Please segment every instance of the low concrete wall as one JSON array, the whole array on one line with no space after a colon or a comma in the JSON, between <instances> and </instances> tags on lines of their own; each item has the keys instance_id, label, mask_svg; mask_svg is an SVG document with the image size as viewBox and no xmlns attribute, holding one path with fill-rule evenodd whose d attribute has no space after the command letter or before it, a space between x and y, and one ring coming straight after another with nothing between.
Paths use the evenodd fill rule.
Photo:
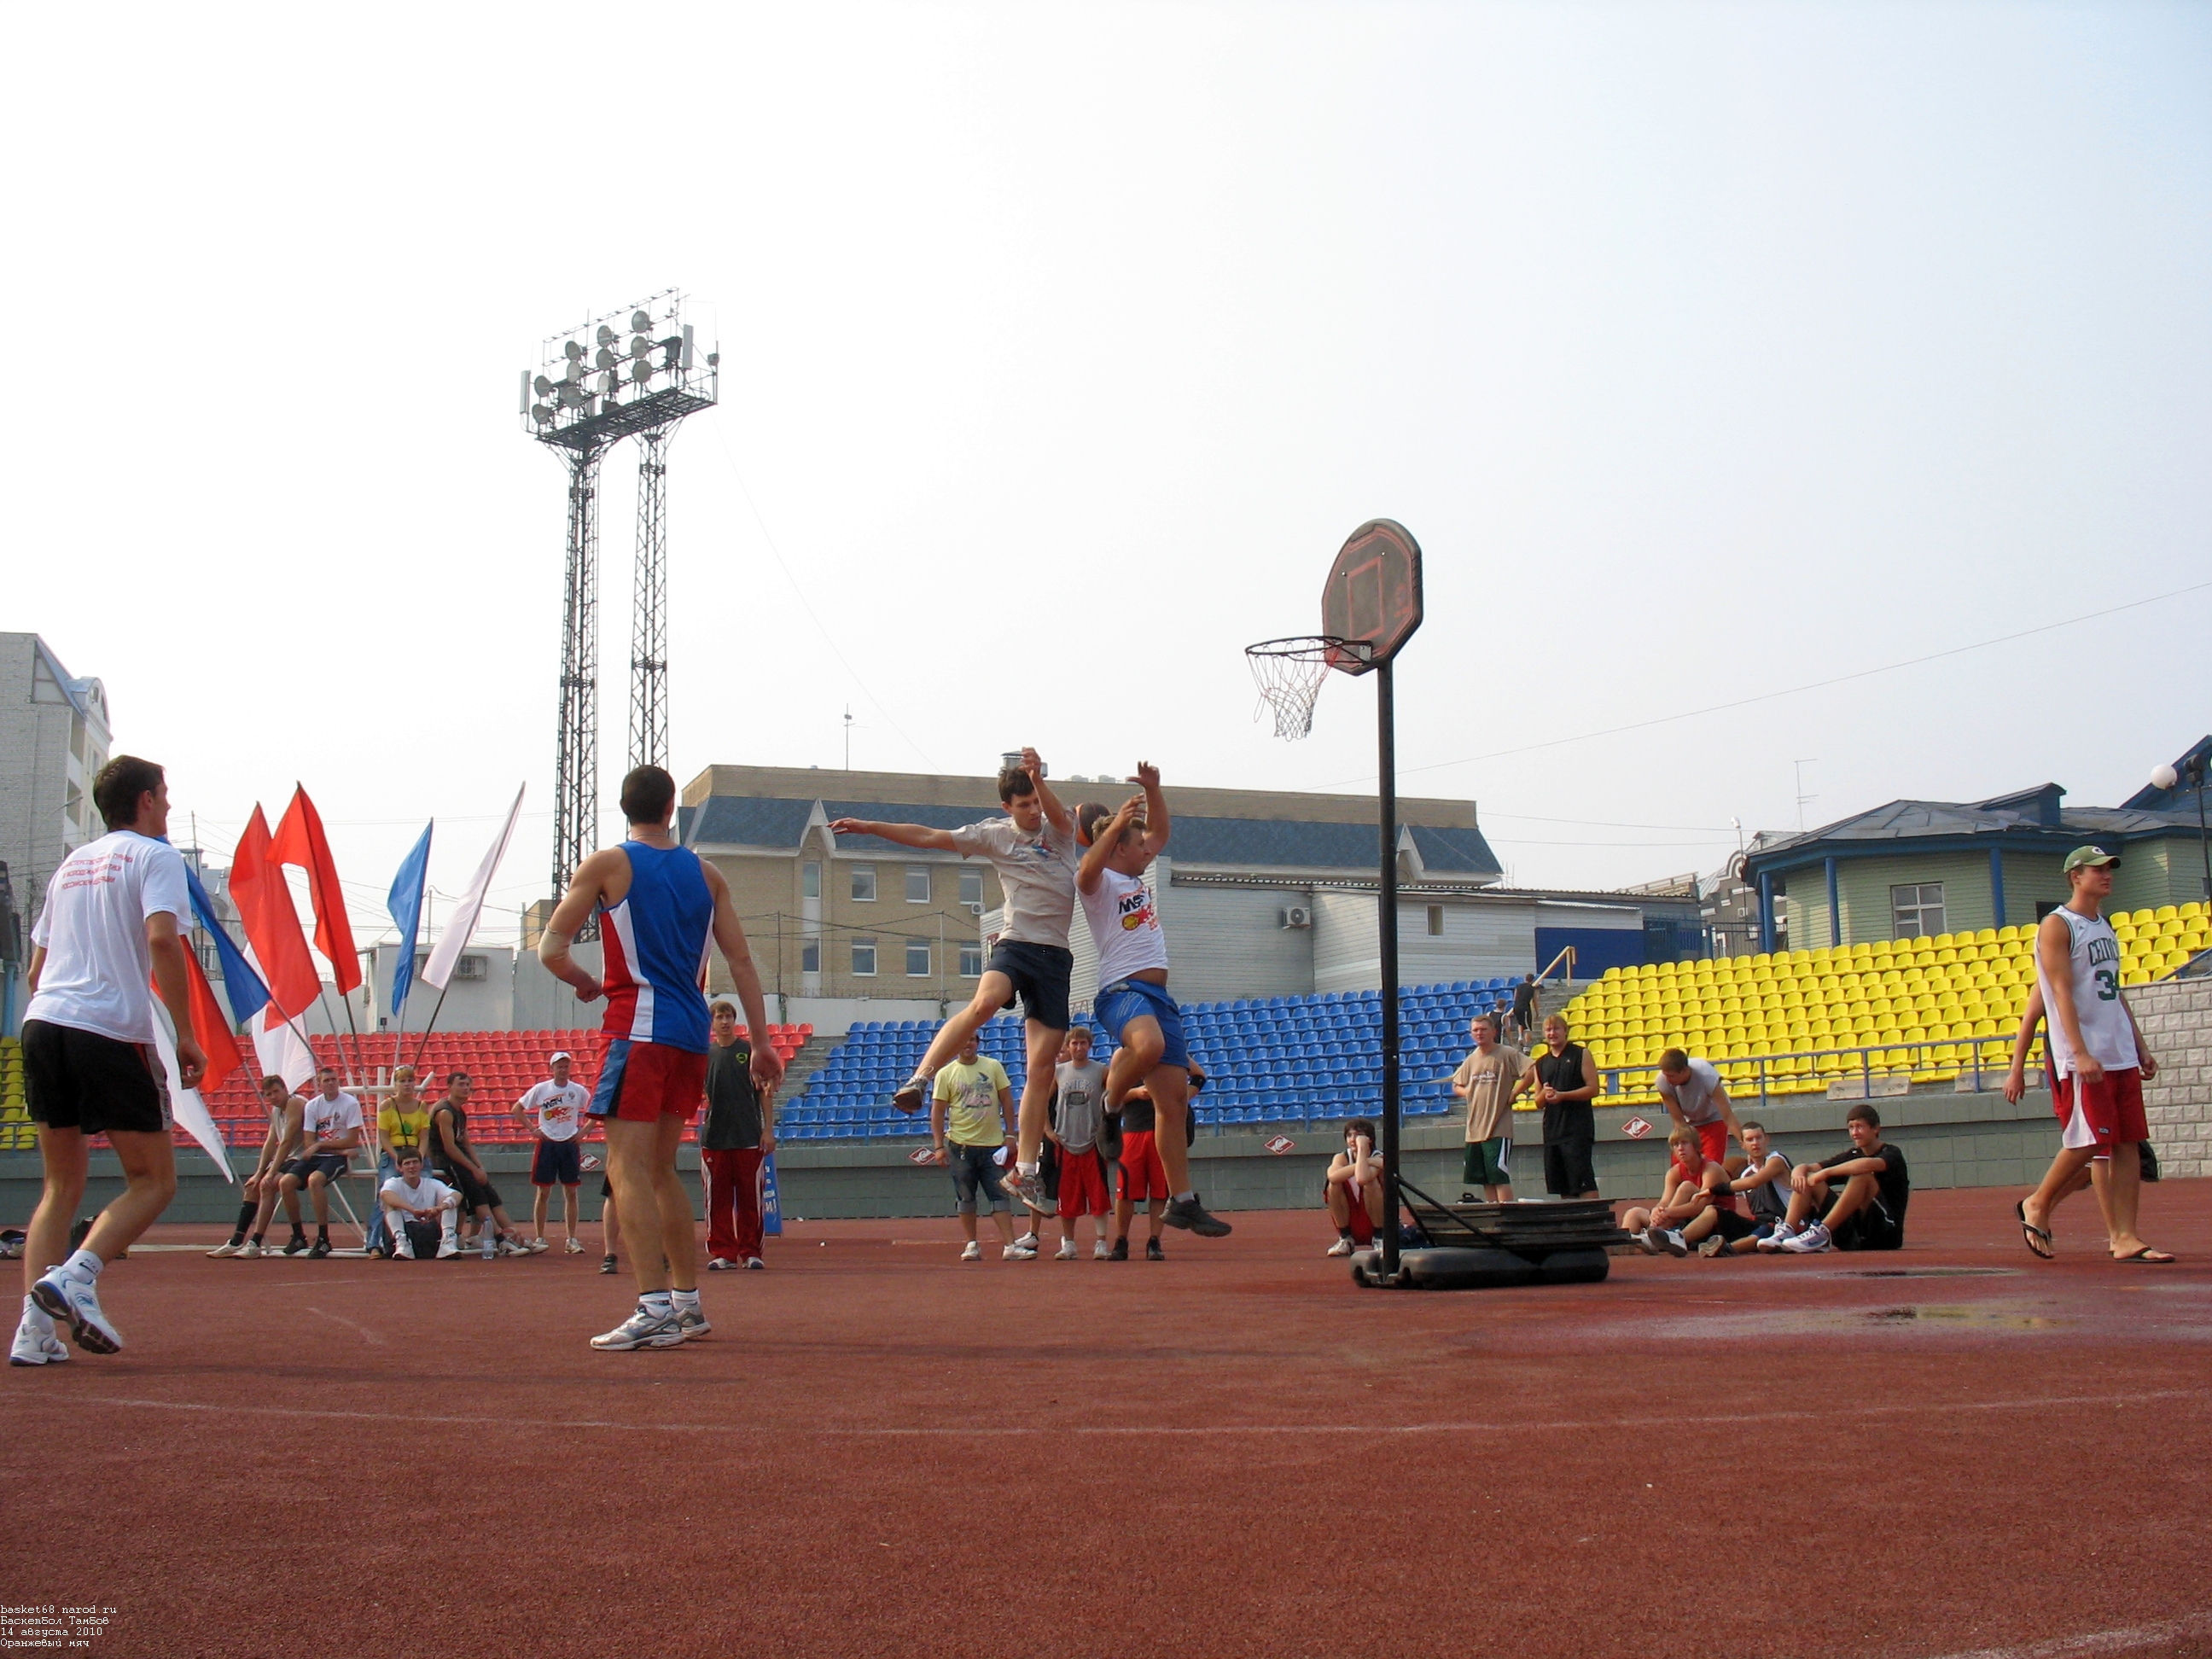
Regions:
<instances>
[{"instance_id":1,"label":"low concrete wall","mask_svg":"<svg viewBox=\"0 0 2212 1659\"><path fill-rule=\"evenodd\" d=\"M1995 1092L1961 1095L1945 1089L1879 1100L1885 1136L1905 1152L1913 1183L1920 1188L2028 1184L2039 1178L2058 1142L2048 1094L2032 1091L2015 1108ZM781 1208L787 1216L822 1218L948 1216L953 1206L950 1179L943 1170L908 1162L917 1141L860 1143L793 1142L778 1150ZM1340 1141L1338 1125L1270 1126L1267 1134L1200 1135L1193 1152L1195 1179L1210 1206L1229 1210L1317 1206L1323 1173ZM1632 1139L1621 1128L1638 1111L1613 1107L1599 1112L1595 1160L1601 1193L1614 1200L1649 1197L1659 1189L1666 1160L1663 1115L1647 1109L1640 1115L1656 1126L1649 1137ZM1796 1162L1844 1150L1845 1103L1812 1098L1739 1109L1766 1123L1779 1150ZM1430 1119L1406 1131L1404 1172L1415 1185L1448 1202L1459 1196L1462 1136L1458 1124ZM182 1222L229 1222L240 1200L196 1149L179 1152L180 1191L166 1219ZM0 1224L22 1224L38 1200L40 1169L35 1155L0 1157ZM526 1216L532 1199L526 1150L489 1149L483 1158L511 1216ZM1517 1194L1543 1196L1538 1115L1516 1114ZM95 1156L84 1210L89 1214L121 1188L112 1156ZM696 1147L684 1146L678 1161L696 1203L699 1191ZM599 1179L588 1176L582 1192L586 1219L599 1215ZM1279 1131L1297 1145L1280 1156L1267 1152L1264 1141ZM357 1206L366 1200L367 1182L349 1181L348 1195ZM2178 1156L2167 1161L2174 1175L2210 1173L2201 1165L2183 1170ZM2200 1137L2205 1108L2195 1106Z\"/></svg>"}]
</instances>

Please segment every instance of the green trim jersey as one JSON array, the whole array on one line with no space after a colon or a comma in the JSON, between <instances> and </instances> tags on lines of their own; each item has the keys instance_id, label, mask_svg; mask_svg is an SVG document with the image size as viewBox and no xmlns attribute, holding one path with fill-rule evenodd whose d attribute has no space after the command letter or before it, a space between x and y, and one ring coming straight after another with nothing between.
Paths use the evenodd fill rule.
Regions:
<instances>
[{"instance_id":1,"label":"green trim jersey","mask_svg":"<svg viewBox=\"0 0 2212 1659\"><path fill-rule=\"evenodd\" d=\"M2130 1069L2139 1064L2133 1027L2120 993L2122 952L2112 927L2101 915L2091 918L2064 906L2052 913L2063 919L2070 934L2070 978L2077 1026L2087 1049L2106 1069ZM2048 1046L2057 1076L2072 1075L2077 1060L2062 1025L2039 950L2037 953L2038 977L2044 996Z\"/></svg>"}]
</instances>

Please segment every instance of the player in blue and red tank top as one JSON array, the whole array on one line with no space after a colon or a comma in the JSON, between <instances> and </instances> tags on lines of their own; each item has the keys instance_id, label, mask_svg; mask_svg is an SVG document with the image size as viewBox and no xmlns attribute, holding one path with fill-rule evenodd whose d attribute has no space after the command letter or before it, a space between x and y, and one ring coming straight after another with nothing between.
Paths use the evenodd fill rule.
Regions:
<instances>
[{"instance_id":1,"label":"player in blue and red tank top","mask_svg":"<svg viewBox=\"0 0 2212 1659\"><path fill-rule=\"evenodd\" d=\"M674 780L659 767L644 766L625 777L621 799L630 833L622 846L595 852L580 866L539 942L540 961L586 1003L605 994L608 1048L589 1109L605 1126L609 1177L632 1251L641 1300L634 1316L591 1344L605 1351L674 1346L710 1329L699 1304L692 1207L676 1171L676 1150L702 1097L710 1022L704 987L712 946L720 947L755 1040L751 1068L756 1086L768 1091L781 1079L782 1063L763 1036L768 1026L760 981L726 883L719 870L676 842L670 829L677 800ZM605 965L598 979L573 960L570 942L596 912Z\"/></svg>"}]
</instances>

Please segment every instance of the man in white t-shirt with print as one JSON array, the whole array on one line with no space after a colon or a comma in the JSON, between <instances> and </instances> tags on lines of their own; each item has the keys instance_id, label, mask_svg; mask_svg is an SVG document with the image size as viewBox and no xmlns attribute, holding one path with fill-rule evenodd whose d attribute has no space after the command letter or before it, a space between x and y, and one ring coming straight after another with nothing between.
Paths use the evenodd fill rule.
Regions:
<instances>
[{"instance_id":1,"label":"man in white t-shirt with print","mask_svg":"<svg viewBox=\"0 0 2212 1659\"><path fill-rule=\"evenodd\" d=\"M348 1154L362 1145L366 1124L358 1097L340 1089L338 1070L326 1065L317 1071L317 1093L306 1098L302 1112L300 1154L284 1167L279 1191L294 1200L303 1187L312 1198L317 1224L316 1242L306 1253L312 1259L327 1258L331 1249L328 1237L329 1187L331 1182L343 1179L349 1170ZM297 1237L284 1249L283 1255L296 1254Z\"/></svg>"},{"instance_id":2,"label":"man in white t-shirt with print","mask_svg":"<svg viewBox=\"0 0 2212 1659\"><path fill-rule=\"evenodd\" d=\"M582 1254L576 1230L580 1214L580 1144L591 1091L572 1079L573 1055L561 1049L549 1056L550 1078L533 1085L514 1106L514 1112L526 1121L534 1114L536 1139L531 1177L533 1187L533 1235L528 1247L534 1254L548 1249L544 1233L550 1192L556 1183L562 1190L562 1220L566 1232L565 1254Z\"/></svg>"},{"instance_id":3,"label":"man in white t-shirt with print","mask_svg":"<svg viewBox=\"0 0 2212 1659\"><path fill-rule=\"evenodd\" d=\"M380 1192L380 1204L385 1213L397 1259L416 1260L424 1250L434 1248L435 1259L449 1259L459 1255L457 1235L459 1193L424 1171L419 1151L404 1151L398 1162L398 1174L384 1182Z\"/></svg>"},{"instance_id":4,"label":"man in white t-shirt with print","mask_svg":"<svg viewBox=\"0 0 2212 1659\"><path fill-rule=\"evenodd\" d=\"M1706 1161L1725 1164L1727 1144L1732 1138L1741 1146L1741 1132L1724 1085L1716 1068L1705 1060L1691 1057L1681 1048L1669 1048L1661 1055L1656 1088L1674 1124L1696 1128Z\"/></svg>"},{"instance_id":5,"label":"man in white t-shirt with print","mask_svg":"<svg viewBox=\"0 0 2212 1659\"><path fill-rule=\"evenodd\" d=\"M1006 816L950 830L840 817L828 826L834 835L868 835L902 845L988 858L1000 878L1006 920L970 1004L942 1024L912 1078L894 1094L893 1103L901 1111L919 1112L930 1097L932 1079L987 1022L1019 998L1024 1010L1026 1066L1012 1168L1002 1180L1006 1193L1041 1217L1053 1212L1038 1172L1057 1058L1070 1022L1068 1005L1073 958L1067 942L1075 901L1075 872L1079 854L1070 815L1045 781L1045 765L1034 748L1024 748L1020 766L1001 769L997 787Z\"/></svg>"},{"instance_id":6,"label":"man in white t-shirt with print","mask_svg":"<svg viewBox=\"0 0 2212 1659\"><path fill-rule=\"evenodd\" d=\"M192 1025L187 963L179 928L190 906L185 862L166 839L170 802L161 767L125 755L101 768L91 793L108 833L70 854L51 878L33 932L21 1042L29 1112L37 1127L46 1185L23 1244L27 1293L10 1363L31 1367L69 1359L53 1321L65 1319L80 1349L100 1354L118 1352L123 1340L97 1300L99 1274L165 1211L177 1186L164 1065L159 1055L154 987L173 1027L179 1084L196 1088L206 1067ZM89 1137L105 1133L124 1170L125 1190L105 1206L78 1249L70 1251L68 1234L86 1189Z\"/></svg>"}]
</instances>

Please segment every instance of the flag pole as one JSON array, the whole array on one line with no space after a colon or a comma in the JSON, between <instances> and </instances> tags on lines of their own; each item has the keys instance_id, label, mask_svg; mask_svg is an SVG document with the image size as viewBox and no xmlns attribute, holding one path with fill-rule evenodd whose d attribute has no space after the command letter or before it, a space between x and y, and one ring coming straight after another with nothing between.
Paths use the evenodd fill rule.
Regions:
<instances>
[{"instance_id":1,"label":"flag pole","mask_svg":"<svg viewBox=\"0 0 2212 1659\"><path fill-rule=\"evenodd\" d=\"M428 1038L434 1028L446 995L446 988L441 987L430 1018L420 1036L415 1062L419 1072L423 1050L427 1044Z\"/></svg>"}]
</instances>

